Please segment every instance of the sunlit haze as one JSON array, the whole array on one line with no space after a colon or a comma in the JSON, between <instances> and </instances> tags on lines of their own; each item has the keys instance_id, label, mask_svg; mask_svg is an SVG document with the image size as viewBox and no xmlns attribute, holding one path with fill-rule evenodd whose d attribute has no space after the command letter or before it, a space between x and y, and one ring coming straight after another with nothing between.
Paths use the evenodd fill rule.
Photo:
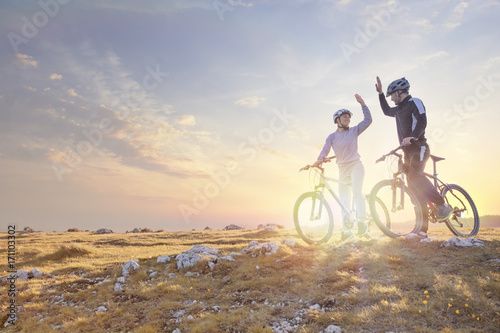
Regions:
<instances>
[{"instance_id":1,"label":"sunlit haze","mask_svg":"<svg viewBox=\"0 0 500 333\"><path fill-rule=\"evenodd\" d=\"M297 170L316 159L328 135L335 130L331 115L341 107L353 111L352 126L362 120L361 109L353 94L360 93L373 114L373 124L359 137L359 149L366 172L364 190L367 194L376 182L389 176L387 163L374 164L376 159L398 145L395 120L382 114L375 88L376 76L381 78L384 90L391 81L405 76L411 84L410 93L424 102L428 120L426 133L432 153L447 158L438 164L439 176L447 182L460 184L471 194L481 215L500 214L498 205L500 178L499 132L500 64L500 1L392 1L264 0L260 1L214 0L90 1L44 0L36 1L11 1L0 4L1 53L0 126L0 205L3 225L11 224L43 231L108 228L120 233L137 227L168 231L226 227L229 223L254 228L259 224L273 223L293 227L292 210L297 196L310 189L308 174ZM328 175L337 176L335 163L326 166Z\"/></svg>"}]
</instances>

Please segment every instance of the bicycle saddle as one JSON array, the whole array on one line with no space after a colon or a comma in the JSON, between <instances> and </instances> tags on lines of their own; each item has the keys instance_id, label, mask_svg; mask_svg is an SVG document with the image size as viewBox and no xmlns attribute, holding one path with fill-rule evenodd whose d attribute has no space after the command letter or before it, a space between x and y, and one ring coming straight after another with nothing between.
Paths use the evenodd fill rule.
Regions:
<instances>
[{"instance_id":1,"label":"bicycle saddle","mask_svg":"<svg viewBox=\"0 0 500 333\"><path fill-rule=\"evenodd\" d=\"M436 162L443 160L445 160L445 158L439 157L431 154L430 156L433 161Z\"/></svg>"}]
</instances>

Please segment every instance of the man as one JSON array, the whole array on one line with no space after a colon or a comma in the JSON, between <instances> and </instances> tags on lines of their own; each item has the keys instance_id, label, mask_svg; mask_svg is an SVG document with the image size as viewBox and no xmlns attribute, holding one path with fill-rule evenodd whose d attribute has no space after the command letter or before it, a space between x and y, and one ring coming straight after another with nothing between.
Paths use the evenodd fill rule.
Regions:
<instances>
[{"instance_id":1,"label":"man","mask_svg":"<svg viewBox=\"0 0 500 333\"><path fill-rule=\"evenodd\" d=\"M452 211L451 207L446 204L442 196L438 193L429 180L424 174L425 165L430 155L430 151L425 136L425 130L427 123L425 106L420 99L412 97L409 93L410 84L404 77L394 81L388 86L386 96L383 95L381 80L377 76L376 90L379 94L379 99L381 107L385 115L396 118L397 132L400 144L403 146L405 167L410 189L417 195L423 214L423 222L420 230L415 230L406 236L409 239L418 238L420 239L427 238L428 224L427 204L430 200L438 210L438 220L444 220L448 218ZM390 96L396 107L390 107L385 99Z\"/></svg>"}]
</instances>

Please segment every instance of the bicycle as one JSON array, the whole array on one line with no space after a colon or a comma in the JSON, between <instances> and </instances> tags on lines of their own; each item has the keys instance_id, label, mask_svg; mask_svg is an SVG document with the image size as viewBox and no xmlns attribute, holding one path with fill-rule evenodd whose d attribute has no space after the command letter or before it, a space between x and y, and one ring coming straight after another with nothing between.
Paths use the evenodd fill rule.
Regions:
<instances>
[{"instance_id":1,"label":"bicycle","mask_svg":"<svg viewBox=\"0 0 500 333\"><path fill-rule=\"evenodd\" d=\"M348 185L351 184L334 178L324 176L324 169L321 165L334 159L337 156L332 156L324 159L319 166L308 165L300 169L299 171L311 170L319 179L318 184L314 186L314 191L306 192L299 196L294 206L293 217L296 230L301 238L308 244L315 245L325 243L331 238L334 227L334 223L333 212L325 198L325 190L326 188L338 204L343 218L344 224L349 227L353 227L357 220L355 209L349 210L341 201L329 183L329 181ZM382 200L375 198L374 201L379 211L386 212L386 218L389 219L389 214ZM365 218L366 223L370 226L373 220L368 211ZM354 199L352 200L353 206L354 209Z\"/></svg>"},{"instance_id":2,"label":"bicycle","mask_svg":"<svg viewBox=\"0 0 500 333\"><path fill-rule=\"evenodd\" d=\"M434 187L452 209L452 213L447 219L439 220L437 210L431 202L427 202L427 211L423 212L413 191L406 185L403 164L403 156L397 152L404 147L402 145L377 159L376 163L383 161L390 156L395 156L398 160L398 168L391 179L381 181L374 186L370 194L371 198L378 197L386 203L390 203L390 210L393 215L398 215L397 219L392 217L388 225L385 211L381 212L383 219L379 218L380 214L377 210L378 202L370 200L370 210L374 221L385 234L391 237L403 236L411 232L416 232L420 230L423 218L423 214L427 214L430 223L445 223L454 235L462 237L470 237L478 234L480 221L476 206L468 193L461 186L454 184L446 184L437 177L437 162L446 159L434 155L430 155L433 165L433 174L424 173L432 182Z\"/></svg>"}]
</instances>

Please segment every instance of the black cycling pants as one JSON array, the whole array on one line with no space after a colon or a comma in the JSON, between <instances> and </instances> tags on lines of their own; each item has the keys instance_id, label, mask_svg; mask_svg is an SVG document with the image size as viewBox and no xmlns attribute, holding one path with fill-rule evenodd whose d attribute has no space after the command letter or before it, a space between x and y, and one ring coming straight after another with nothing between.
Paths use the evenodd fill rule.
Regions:
<instances>
[{"instance_id":1,"label":"black cycling pants","mask_svg":"<svg viewBox=\"0 0 500 333\"><path fill-rule=\"evenodd\" d=\"M430 180L424 175L424 171L426 163L430 156L430 151L427 144L419 145L415 143L406 150L405 151L404 158L405 168L407 172L409 188L416 194L421 206L423 215L423 223L420 231L427 232L428 228L428 210L427 205L429 201L437 205L441 205L444 204L444 200L434 187Z\"/></svg>"}]
</instances>

